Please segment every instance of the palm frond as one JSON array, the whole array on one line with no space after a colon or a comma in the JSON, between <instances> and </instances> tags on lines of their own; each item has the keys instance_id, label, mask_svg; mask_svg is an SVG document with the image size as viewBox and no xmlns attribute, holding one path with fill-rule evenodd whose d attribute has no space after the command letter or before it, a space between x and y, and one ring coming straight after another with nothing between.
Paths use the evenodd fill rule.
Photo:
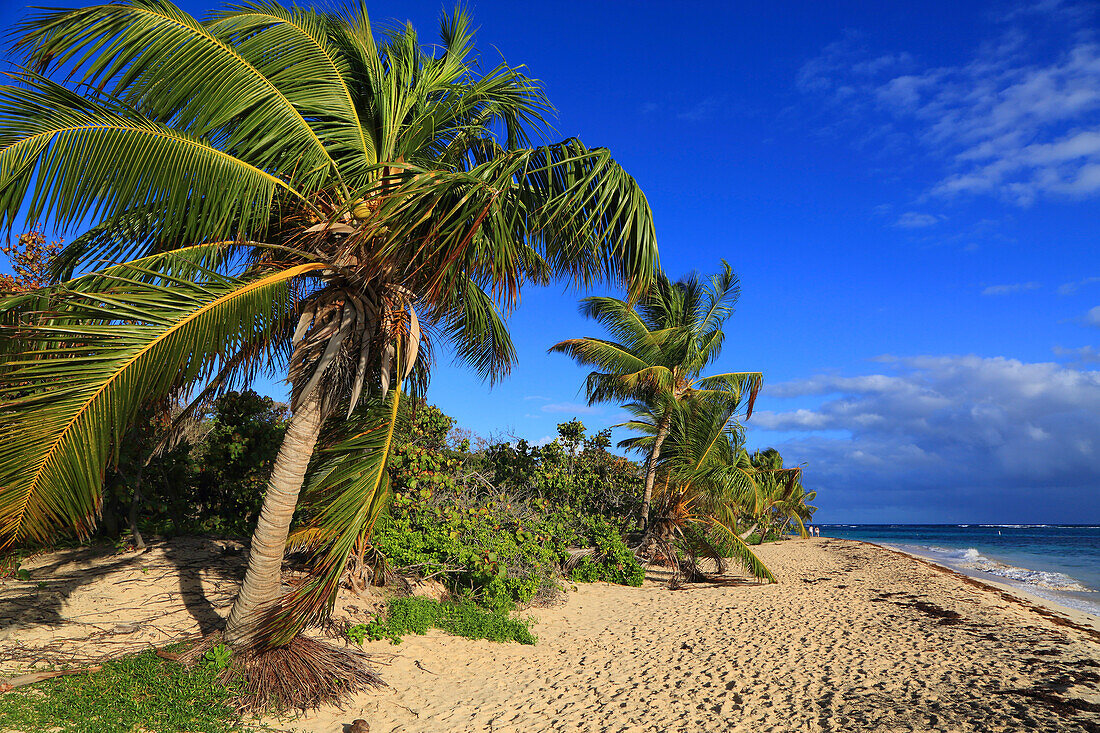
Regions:
<instances>
[{"instance_id":1,"label":"palm frond","mask_svg":"<svg viewBox=\"0 0 1100 733\"><path fill-rule=\"evenodd\" d=\"M0 387L4 399L3 442L0 446L0 541L4 546L28 538L45 541L56 527L72 527L83 536L92 529L100 507L102 474L142 404L198 380L216 364L263 335L281 318L290 301L286 282L324 266L308 263L246 279L229 278L210 272L202 283L179 279L165 286L112 274L116 286L89 293L66 291L57 293L54 311L27 325L5 327L4 339L19 338L24 346L20 354L5 361Z\"/></svg>"},{"instance_id":2,"label":"palm frond","mask_svg":"<svg viewBox=\"0 0 1100 733\"><path fill-rule=\"evenodd\" d=\"M722 537L726 539L733 550L733 558L740 562L744 569L756 578L773 582L777 582L775 576L755 554L747 543L739 536L737 532L725 523L713 519L710 524L718 530Z\"/></svg>"},{"instance_id":3,"label":"palm frond","mask_svg":"<svg viewBox=\"0 0 1100 733\"><path fill-rule=\"evenodd\" d=\"M239 230L258 231L265 228L276 190L303 198L284 181L261 168L218 149L205 140L145 116L107 97L80 96L44 77L27 73L18 76L21 86L0 86L0 227L10 228L24 206L29 223L50 221L62 231L86 219L110 219L137 210L152 212L159 229L193 241L233 238Z\"/></svg>"},{"instance_id":4,"label":"palm frond","mask_svg":"<svg viewBox=\"0 0 1100 733\"><path fill-rule=\"evenodd\" d=\"M90 87L99 87L147 116L200 139L223 138L224 151L266 171L294 177L303 190L317 190L335 174L335 162L300 107L307 106L328 75L314 48L302 43L293 44L291 34L284 33L277 46L267 47L269 66L261 71L232 44L232 27L217 35L218 23L204 24L166 0L128 0L73 10L46 10L33 14L17 28L16 51L25 54L31 65L40 68L74 66L74 75ZM264 73L282 72L282 88ZM294 71L301 65L301 77Z\"/></svg>"}]
</instances>

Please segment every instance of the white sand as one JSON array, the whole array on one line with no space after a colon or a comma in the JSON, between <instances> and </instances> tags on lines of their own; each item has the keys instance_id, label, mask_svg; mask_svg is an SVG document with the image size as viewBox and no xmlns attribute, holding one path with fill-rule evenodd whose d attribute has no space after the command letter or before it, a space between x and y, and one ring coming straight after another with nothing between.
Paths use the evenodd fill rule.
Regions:
<instances>
[{"instance_id":1,"label":"white sand","mask_svg":"<svg viewBox=\"0 0 1100 733\"><path fill-rule=\"evenodd\" d=\"M282 730L337 733L358 717L369 721L372 733L392 731L932 731L1100 730L1100 633L1085 626L1066 626L1069 617L898 553L862 543L821 538L765 545L759 552L782 582L767 586L734 579L724 584L698 584L675 592L656 582L638 589L600 584L581 584L563 606L526 612L537 619L538 645L494 644L433 634L407 637L402 644L367 643L369 652L396 657L380 671L391 688L358 696L345 710L324 709L295 720L270 721ZM65 592L32 590L34 583L0 583L0 656L60 646L86 658L123 647L153 644L199 627L179 598L184 597L197 614L224 614L241 560L201 540L143 554L70 563L57 553L31 562L33 581L57 574ZM372 600L342 599L341 613L357 621L369 618ZM181 583L171 564L190 556L190 580ZM106 578L90 570L110 561L117 565ZM937 608L960 614L953 622L942 625ZM196 589L215 595L212 604L201 601ZM42 604L24 602L43 593Z\"/></svg>"}]
</instances>

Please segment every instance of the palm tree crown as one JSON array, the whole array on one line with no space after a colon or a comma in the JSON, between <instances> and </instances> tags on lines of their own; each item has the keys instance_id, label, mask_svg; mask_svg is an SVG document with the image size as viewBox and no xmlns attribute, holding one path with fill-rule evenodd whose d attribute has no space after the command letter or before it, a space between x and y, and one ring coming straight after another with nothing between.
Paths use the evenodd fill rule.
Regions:
<instances>
[{"instance_id":1,"label":"palm tree crown","mask_svg":"<svg viewBox=\"0 0 1100 733\"><path fill-rule=\"evenodd\" d=\"M609 332L611 339L588 337L564 340L549 350L570 355L579 363L596 367L586 378L588 403L638 401L651 407L658 416L658 431L649 446L642 520L647 519L660 451L677 409L687 403L700 400L734 404L744 403L750 417L763 375L757 372L738 372L702 376L702 371L718 357L725 339L722 327L740 293L739 282L730 265L723 260L723 270L704 282L696 273L674 283L661 273L637 305L612 297L591 297L583 299L580 312L601 324Z\"/></svg>"}]
</instances>

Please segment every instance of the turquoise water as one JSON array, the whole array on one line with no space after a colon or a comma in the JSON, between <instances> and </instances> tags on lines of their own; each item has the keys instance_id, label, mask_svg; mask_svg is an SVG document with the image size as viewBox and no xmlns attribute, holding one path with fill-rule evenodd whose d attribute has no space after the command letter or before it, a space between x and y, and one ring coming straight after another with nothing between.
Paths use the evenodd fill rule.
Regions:
<instances>
[{"instance_id":1,"label":"turquoise water","mask_svg":"<svg viewBox=\"0 0 1100 733\"><path fill-rule=\"evenodd\" d=\"M1100 615L1100 525L859 525L821 525L821 535L873 542L921 556L975 577L1008 584L1073 608Z\"/></svg>"}]
</instances>

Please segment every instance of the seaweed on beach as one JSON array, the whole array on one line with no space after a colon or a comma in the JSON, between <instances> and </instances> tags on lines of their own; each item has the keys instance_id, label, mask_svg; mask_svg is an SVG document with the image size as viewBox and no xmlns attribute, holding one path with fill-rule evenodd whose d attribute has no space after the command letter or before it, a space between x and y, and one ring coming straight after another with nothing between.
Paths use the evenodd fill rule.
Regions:
<instances>
[{"instance_id":1,"label":"seaweed on beach","mask_svg":"<svg viewBox=\"0 0 1100 733\"><path fill-rule=\"evenodd\" d=\"M954 625L962 622L962 616L957 612L949 609L945 609L933 603L919 600L913 600L906 604L899 604L915 608L929 616L938 619L939 625Z\"/></svg>"},{"instance_id":2,"label":"seaweed on beach","mask_svg":"<svg viewBox=\"0 0 1100 733\"><path fill-rule=\"evenodd\" d=\"M1100 642L1100 631L1081 624L1053 611L954 570L938 565L932 562L900 551L887 548L881 548L887 552L924 566L940 574L949 576L968 586L995 594L1003 600L1026 609L1050 622L1055 625L1071 629L1081 633L1095 641Z\"/></svg>"},{"instance_id":3,"label":"seaweed on beach","mask_svg":"<svg viewBox=\"0 0 1100 733\"><path fill-rule=\"evenodd\" d=\"M922 600L917 596L893 592L884 592L875 597L871 598L871 602L884 602L889 601L901 607L908 607L913 608L933 618L937 618L940 625L954 625L962 623L964 619L958 612L943 608L934 603ZM900 596L907 600L895 600L894 596Z\"/></svg>"}]
</instances>

